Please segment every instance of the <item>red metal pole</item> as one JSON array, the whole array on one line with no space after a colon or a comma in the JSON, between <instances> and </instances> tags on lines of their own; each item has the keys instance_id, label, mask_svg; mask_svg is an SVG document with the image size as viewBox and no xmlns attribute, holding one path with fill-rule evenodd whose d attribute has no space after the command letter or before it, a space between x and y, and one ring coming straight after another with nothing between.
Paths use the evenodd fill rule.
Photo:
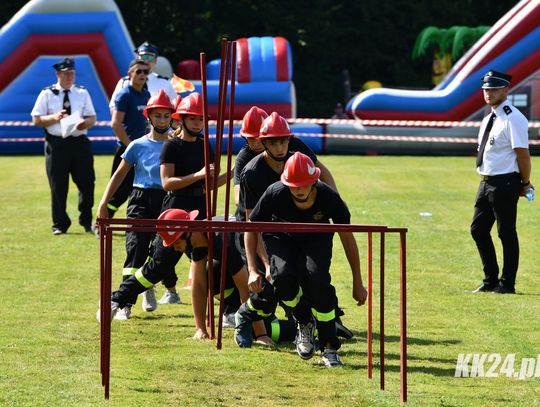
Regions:
<instances>
[{"instance_id":1,"label":"red metal pole","mask_svg":"<svg viewBox=\"0 0 540 407\"><path fill-rule=\"evenodd\" d=\"M385 389L385 349L384 316L384 276L385 272L384 268L385 254L385 232L381 232L380 251L380 389L383 390Z\"/></svg>"},{"instance_id":2,"label":"red metal pole","mask_svg":"<svg viewBox=\"0 0 540 407\"><path fill-rule=\"evenodd\" d=\"M215 144L214 173L212 179L212 187L211 191L212 196L211 203L211 217L207 219L211 220L217 211L218 177L220 172L221 150L221 142L223 135L224 105L227 91L228 71L228 45L227 41L224 37L221 42L221 50L220 73L218 89L218 101L217 118ZM210 335L211 339L215 339L214 310L214 306L213 302L214 294L213 245L213 233L209 233L208 238L209 251L208 256L208 320L210 327Z\"/></svg>"},{"instance_id":3,"label":"red metal pole","mask_svg":"<svg viewBox=\"0 0 540 407\"><path fill-rule=\"evenodd\" d=\"M372 319L373 303L372 305L373 297L373 264L372 241L372 232L368 232L368 259L367 257L368 265L368 294L367 325L368 323L367 332L367 370L368 378L372 379L373 355L372 343L373 339L372 334Z\"/></svg>"},{"instance_id":4,"label":"red metal pole","mask_svg":"<svg viewBox=\"0 0 540 407\"><path fill-rule=\"evenodd\" d=\"M231 85L229 109L229 118L228 131L229 129L227 148L226 184L225 197L224 220L228 221L229 214L230 194L231 169L232 165L232 141L234 134L234 105L235 91L236 69L236 42L231 42L230 47L232 52L231 59ZM224 289L226 277L228 237L228 233L224 233L223 236L222 258L220 282L220 292L219 313L218 324L217 349L222 349L222 325L223 315Z\"/></svg>"},{"instance_id":5,"label":"red metal pole","mask_svg":"<svg viewBox=\"0 0 540 407\"><path fill-rule=\"evenodd\" d=\"M208 105L207 94L206 71L205 53L200 53L201 79L201 87L203 103L204 138L205 167L206 215L208 220L212 220L212 191L209 174L210 172L210 160L211 156L210 151L210 146L208 122ZM207 305L208 309L207 326L210 326L210 337L214 339L213 302L213 295L211 290L213 290L213 267L209 267L208 274L208 286ZM207 233L208 243L208 264L213 265L213 233Z\"/></svg>"},{"instance_id":6,"label":"red metal pole","mask_svg":"<svg viewBox=\"0 0 540 407\"><path fill-rule=\"evenodd\" d=\"M400 241L401 245L400 250L400 398L402 403L407 402L407 333L406 288L406 231L400 231Z\"/></svg>"},{"instance_id":7,"label":"red metal pole","mask_svg":"<svg viewBox=\"0 0 540 407\"><path fill-rule=\"evenodd\" d=\"M102 327L104 330L104 340L105 344L104 348L104 383L105 399L109 399L110 379L110 363L111 341L111 296L112 274L112 229L107 228L105 235L106 242L105 243L106 250L105 263L105 274L104 278L105 282L104 286L103 311Z\"/></svg>"},{"instance_id":8,"label":"red metal pole","mask_svg":"<svg viewBox=\"0 0 540 407\"><path fill-rule=\"evenodd\" d=\"M224 120L228 86L230 59L230 44L226 39L222 39L221 50L220 78L218 96L218 112L216 129L215 158L213 184L212 215L214 216L217 212L217 193L218 189L217 182L220 171L222 143L224 127Z\"/></svg>"},{"instance_id":9,"label":"red metal pole","mask_svg":"<svg viewBox=\"0 0 540 407\"><path fill-rule=\"evenodd\" d=\"M208 110L207 91L206 68L206 64L205 53L201 51L200 55L201 77L201 94L203 102L203 112L204 134L204 151L205 169L206 173L205 177L206 205L207 218L211 218L211 200L210 187L208 173L209 175L210 150L208 122Z\"/></svg>"},{"instance_id":10,"label":"red metal pole","mask_svg":"<svg viewBox=\"0 0 540 407\"><path fill-rule=\"evenodd\" d=\"M102 377L102 385L104 385L103 378L104 367L103 363L104 359L104 332L102 324L103 319L104 301L104 287L105 257L104 230L103 224L99 223L100 254L100 314L100 373Z\"/></svg>"}]
</instances>

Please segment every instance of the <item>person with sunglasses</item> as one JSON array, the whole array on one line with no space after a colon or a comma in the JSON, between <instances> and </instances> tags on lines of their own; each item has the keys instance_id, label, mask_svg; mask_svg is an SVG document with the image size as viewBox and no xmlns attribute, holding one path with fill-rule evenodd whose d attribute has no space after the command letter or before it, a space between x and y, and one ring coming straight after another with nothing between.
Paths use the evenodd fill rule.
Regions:
<instances>
[{"instance_id":1,"label":"person with sunglasses","mask_svg":"<svg viewBox=\"0 0 540 407\"><path fill-rule=\"evenodd\" d=\"M177 94L174 90L169 78L160 75L153 72L153 69L157 62L159 54L159 50L157 46L146 41L134 50L136 58L143 61L148 65L149 73L146 84L145 85L152 96L156 95L162 88L168 96L172 104L174 105ZM109 107L112 111L114 107L114 101L117 94L123 88L128 86L130 80L129 76L123 76L117 83L110 100Z\"/></svg>"}]
</instances>

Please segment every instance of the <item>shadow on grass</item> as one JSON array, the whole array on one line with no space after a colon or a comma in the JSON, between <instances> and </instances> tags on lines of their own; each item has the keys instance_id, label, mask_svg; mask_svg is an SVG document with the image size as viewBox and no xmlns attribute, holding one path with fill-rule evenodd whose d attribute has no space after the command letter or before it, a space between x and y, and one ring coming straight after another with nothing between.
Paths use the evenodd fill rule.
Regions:
<instances>
[{"instance_id":1,"label":"shadow on grass","mask_svg":"<svg viewBox=\"0 0 540 407\"><path fill-rule=\"evenodd\" d=\"M453 345L461 343L463 341L456 339L449 339L439 340L423 338L416 338L408 336L407 339L407 344L412 345ZM399 342L401 337L393 335L385 335L384 340L389 343ZM353 339L357 338L361 338L363 341L367 341L367 332L365 331L360 332L352 330L355 336ZM380 338L379 334L373 331L372 335L374 343L379 342Z\"/></svg>"}]
</instances>

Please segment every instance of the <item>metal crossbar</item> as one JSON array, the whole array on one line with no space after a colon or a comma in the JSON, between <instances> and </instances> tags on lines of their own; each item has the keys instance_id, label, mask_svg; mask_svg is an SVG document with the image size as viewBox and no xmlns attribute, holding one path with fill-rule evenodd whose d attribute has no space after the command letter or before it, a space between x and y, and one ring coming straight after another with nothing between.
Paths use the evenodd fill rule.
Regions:
<instances>
[{"instance_id":1,"label":"metal crossbar","mask_svg":"<svg viewBox=\"0 0 540 407\"><path fill-rule=\"evenodd\" d=\"M373 233L380 233L380 341L380 389L385 390L384 310L385 234L399 234L400 241L400 401L404 404L407 400L407 339L406 316L406 228L390 228L384 225L330 224L308 223L238 222L202 220L111 219L98 218L97 222L99 226L100 248L100 366L105 399L109 399L110 391L111 313L112 253L112 232L117 231L125 231L154 233L175 228L186 231L211 233L244 232L252 231L263 232L316 233L342 232L367 233L368 238L367 259L368 264L367 335L367 377L372 379L373 362L372 333L373 285ZM221 343L218 339L218 349L221 349ZM220 307L220 320L222 317L222 308ZM225 271L222 267L222 279ZM225 288L221 283L221 291Z\"/></svg>"}]
</instances>

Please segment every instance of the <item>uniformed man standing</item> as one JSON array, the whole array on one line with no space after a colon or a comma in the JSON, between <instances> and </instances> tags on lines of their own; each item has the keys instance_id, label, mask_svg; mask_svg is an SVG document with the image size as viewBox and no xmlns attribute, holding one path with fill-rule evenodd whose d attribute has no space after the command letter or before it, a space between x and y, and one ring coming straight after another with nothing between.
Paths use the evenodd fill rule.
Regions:
<instances>
[{"instance_id":1,"label":"uniformed man standing","mask_svg":"<svg viewBox=\"0 0 540 407\"><path fill-rule=\"evenodd\" d=\"M75 61L70 58L66 58L52 66L56 69L57 83L43 89L38 97L31 113L33 124L45 128L45 147L46 169L51 190L53 223L52 228L53 235L65 234L71 225L71 221L66 211L66 204L70 174L79 191L79 224L84 227L86 232L93 233L92 220L92 209L94 201L94 193L95 175L93 165L93 157L90 141L86 136L87 130L95 124L96 118L96 113L88 91L84 87L74 84L75 78ZM81 119L75 127L61 126L61 120L71 115L75 115Z\"/></svg>"},{"instance_id":2,"label":"uniformed man standing","mask_svg":"<svg viewBox=\"0 0 540 407\"><path fill-rule=\"evenodd\" d=\"M532 186L530 182L531 166L528 145L528 121L522 113L507 101L507 97L511 78L508 74L490 70L483 78L482 88L485 102L491 107L491 114L483 119L478 138L479 146L476 164L481 180L476 197L474 214L471 226L471 234L476 243L482 262L485 276L483 282L474 292L492 292L502 294L514 294L516 276L519 260L519 246L516 225L518 199ZM503 253L503 265L501 279L494 246L490 232L496 219L498 235L502 243Z\"/></svg>"}]
</instances>

